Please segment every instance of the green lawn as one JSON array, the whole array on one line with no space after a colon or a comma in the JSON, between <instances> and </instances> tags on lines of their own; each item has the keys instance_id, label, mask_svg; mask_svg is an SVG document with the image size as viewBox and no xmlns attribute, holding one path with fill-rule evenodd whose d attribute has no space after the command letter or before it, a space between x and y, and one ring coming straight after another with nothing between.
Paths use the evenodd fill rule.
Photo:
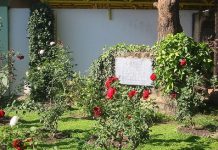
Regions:
<instances>
[{"instance_id":1,"label":"green lawn","mask_svg":"<svg viewBox=\"0 0 218 150\"><path fill-rule=\"evenodd\" d=\"M175 122L170 122L163 124L158 124L152 127L151 138L147 143L139 146L137 150L218 150L218 140L214 140L209 138L204 138L186 134L182 134L177 131L178 124ZM82 149L86 149L83 147L86 142L96 122L93 120L83 119L77 118L78 111L74 110L75 111L68 112L64 115L59 123L59 130L64 131L71 134L71 138L64 139L60 140L44 141L39 142L37 149L43 149L47 150L52 149L61 149L65 150ZM24 115L17 113L21 117L20 128L27 129L27 130L32 126L40 126L38 117L36 113L28 113ZM201 115L203 116L197 116L196 119L197 121L202 120L207 122L207 116ZM211 123L215 124L218 122L218 119ZM13 111L10 115L11 116L15 114ZM214 120L214 117L210 118L209 116L209 121L210 119Z\"/></svg>"}]
</instances>

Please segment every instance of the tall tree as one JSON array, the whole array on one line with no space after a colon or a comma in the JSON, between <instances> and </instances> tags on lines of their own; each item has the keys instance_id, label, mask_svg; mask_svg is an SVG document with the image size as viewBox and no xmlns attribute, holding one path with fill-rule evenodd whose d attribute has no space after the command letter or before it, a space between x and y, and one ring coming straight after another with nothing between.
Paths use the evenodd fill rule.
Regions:
<instances>
[{"instance_id":1,"label":"tall tree","mask_svg":"<svg viewBox=\"0 0 218 150\"><path fill-rule=\"evenodd\" d=\"M158 10L158 40L160 40L164 38L167 35L171 33L171 34L175 34L183 31L182 27L180 23L179 12L179 1L181 0L158 0L158 2L155 2L154 5Z\"/></svg>"}]
</instances>

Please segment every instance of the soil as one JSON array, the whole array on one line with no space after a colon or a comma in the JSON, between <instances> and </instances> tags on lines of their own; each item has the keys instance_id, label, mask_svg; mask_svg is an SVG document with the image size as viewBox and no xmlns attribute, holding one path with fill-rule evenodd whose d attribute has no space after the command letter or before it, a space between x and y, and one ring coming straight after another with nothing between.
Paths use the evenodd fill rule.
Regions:
<instances>
[{"instance_id":1,"label":"soil","mask_svg":"<svg viewBox=\"0 0 218 150\"><path fill-rule=\"evenodd\" d=\"M88 144L93 145L96 141L98 137L95 135L91 135L87 143ZM119 142L117 141L108 140L107 142L109 146L109 144L115 146L113 147L119 148ZM122 146L123 148L127 148L128 144L128 138L126 137L125 136L122 142Z\"/></svg>"},{"instance_id":2,"label":"soil","mask_svg":"<svg viewBox=\"0 0 218 150\"><path fill-rule=\"evenodd\" d=\"M7 117L2 117L4 118L0 118L0 126L3 125L9 124L11 118Z\"/></svg>"},{"instance_id":3,"label":"soil","mask_svg":"<svg viewBox=\"0 0 218 150\"><path fill-rule=\"evenodd\" d=\"M64 132L58 131L60 132L56 132L54 135L54 138L57 139L61 139L70 138L71 136L71 134L66 132Z\"/></svg>"},{"instance_id":4,"label":"soil","mask_svg":"<svg viewBox=\"0 0 218 150\"><path fill-rule=\"evenodd\" d=\"M181 126L183 127L178 127L178 129L177 129L179 132L191 134L195 136L206 137L212 137L212 135L216 132L212 132L205 129L198 129L191 127L185 127Z\"/></svg>"}]
</instances>

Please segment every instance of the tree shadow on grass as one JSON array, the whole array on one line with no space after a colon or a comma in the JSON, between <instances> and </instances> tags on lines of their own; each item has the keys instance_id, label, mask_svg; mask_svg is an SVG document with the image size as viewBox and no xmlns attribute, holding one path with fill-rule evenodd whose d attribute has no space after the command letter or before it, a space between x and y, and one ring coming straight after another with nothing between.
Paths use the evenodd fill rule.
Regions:
<instances>
[{"instance_id":1,"label":"tree shadow on grass","mask_svg":"<svg viewBox=\"0 0 218 150\"><path fill-rule=\"evenodd\" d=\"M38 146L43 148L46 149L57 147L58 147L58 150L60 146L61 148L59 149L83 149L84 146L88 141L91 135L90 130L86 130L77 129L73 130L65 130L61 132L72 135L70 138L62 139L57 139L51 143L49 142L43 142L47 144L39 144Z\"/></svg>"},{"instance_id":2,"label":"tree shadow on grass","mask_svg":"<svg viewBox=\"0 0 218 150\"><path fill-rule=\"evenodd\" d=\"M62 120L60 121L65 122L73 121L80 120L96 120L91 117L83 117L79 118L73 117L65 117L60 119Z\"/></svg>"},{"instance_id":3,"label":"tree shadow on grass","mask_svg":"<svg viewBox=\"0 0 218 150\"><path fill-rule=\"evenodd\" d=\"M197 136L189 136L188 138L184 139L166 139L158 138L159 136L159 134L157 135L152 136L150 140L146 143L148 143L155 146L165 146L165 147L177 144L183 142L187 143L187 146L179 149L177 150L204 150L208 148L210 148L210 143L203 141L205 142L200 141L201 138Z\"/></svg>"},{"instance_id":4,"label":"tree shadow on grass","mask_svg":"<svg viewBox=\"0 0 218 150\"><path fill-rule=\"evenodd\" d=\"M40 122L39 119L29 121L21 119L19 120L21 123L28 124L36 124Z\"/></svg>"},{"instance_id":5,"label":"tree shadow on grass","mask_svg":"<svg viewBox=\"0 0 218 150\"><path fill-rule=\"evenodd\" d=\"M206 125L203 127L209 131L214 132L216 132L216 131L218 128L218 126L217 126L213 124L210 123Z\"/></svg>"},{"instance_id":6,"label":"tree shadow on grass","mask_svg":"<svg viewBox=\"0 0 218 150\"><path fill-rule=\"evenodd\" d=\"M191 136L189 137L183 141L188 143L188 146L180 149L178 150L204 150L208 148L210 148L209 144L208 142L204 142L200 141L201 138L197 136Z\"/></svg>"},{"instance_id":7,"label":"tree shadow on grass","mask_svg":"<svg viewBox=\"0 0 218 150\"><path fill-rule=\"evenodd\" d=\"M80 110L77 108L69 106L67 109L68 111L73 112L71 111Z\"/></svg>"},{"instance_id":8,"label":"tree shadow on grass","mask_svg":"<svg viewBox=\"0 0 218 150\"><path fill-rule=\"evenodd\" d=\"M29 121L21 119L18 121L21 123L20 127L25 128L29 128L33 126L38 127L40 126L40 120L38 119Z\"/></svg>"},{"instance_id":9,"label":"tree shadow on grass","mask_svg":"<svg viewBox=\"0 0 218 150\"><path fill-rule=\"evenodd\" d=\"M70 117L63 117L65 118L61 118L60 121L64 122L68 122L72 121L81 120L80 118Z\"/></svg>"}]
</instances>

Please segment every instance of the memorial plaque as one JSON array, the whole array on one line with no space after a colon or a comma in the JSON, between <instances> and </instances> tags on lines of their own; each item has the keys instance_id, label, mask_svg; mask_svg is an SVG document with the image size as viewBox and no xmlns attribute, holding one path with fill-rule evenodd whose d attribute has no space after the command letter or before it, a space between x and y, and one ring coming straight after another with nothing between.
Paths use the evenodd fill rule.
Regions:
<instances>
[{"instance_id":1,"label":"memorial plaque","mask_svg":"<svg viewBox=\"0 0 218 150\"><path fill-rule=\"evenodd\" d=\"M141 58L123 57L117 57L115 60L115 74L119 79L121 84L132 85L152 86L152 81L150 78L150 77L152 73L152 59L150 58Z\"/></svg>"}]
</instances>

